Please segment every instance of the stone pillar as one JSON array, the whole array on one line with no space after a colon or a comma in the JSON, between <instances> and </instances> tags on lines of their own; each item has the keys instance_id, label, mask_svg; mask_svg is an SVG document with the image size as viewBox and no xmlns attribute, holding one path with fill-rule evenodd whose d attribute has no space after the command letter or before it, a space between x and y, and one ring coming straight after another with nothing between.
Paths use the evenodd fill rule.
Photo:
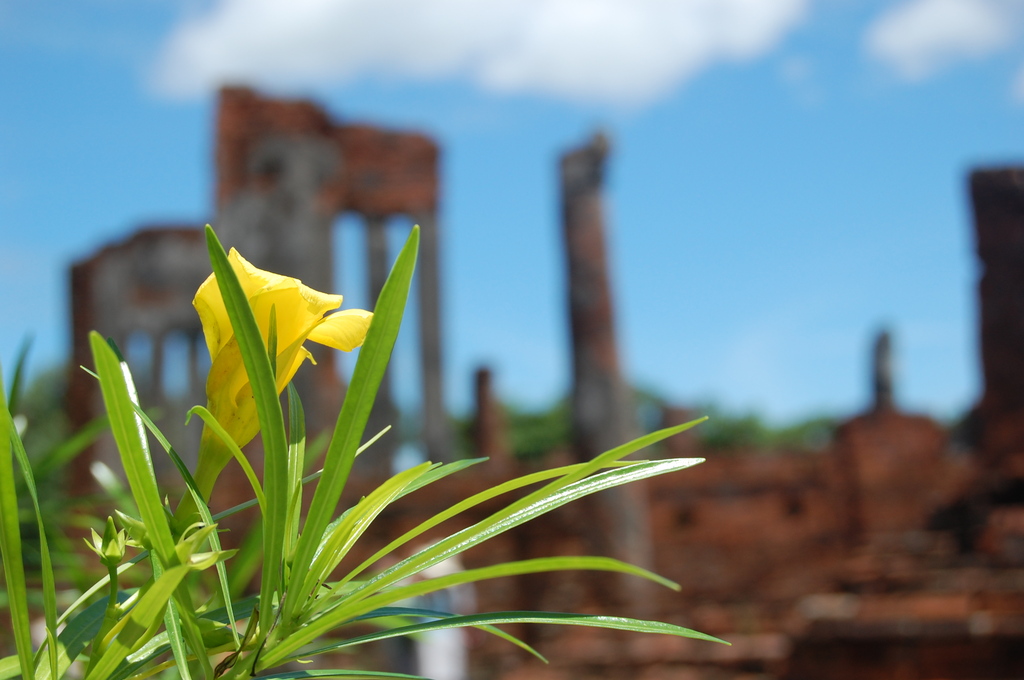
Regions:
<instances>
[{"instance_id":1,"label":"stone pillar","mask_svg":"<svg viewBox=\"0 0 1024 680\"><path fill-rule=\"evenodd\" d=\"M430 212L416 215L415 218L421 229L417 273L419 293L420 342L423 400L422 410L423 430L423 439L428 459L435 462L446 462L454 459L447 413L444 401L440 301L440 284L438 230L436 213Z\"/></svg>"},{"instance_id":2,"label":"stone pillar","mask_svg":"<svg viewBox=\"0 0 1024 680\"><path fill-rule=\"evenodd\" d=\"M876 336L873 347L872 362L873 394L873 408L874 412L889 411L895 409L893 383L893 366L891 333L887 330L882 330Z\"/></svg>"},{"instance_id":3,"label":"stone pillar","mask_svg":"<svg viewBox=\"0 0 1024 680\"><path fill-rule=\"evenodd\" d=\"M630 439L635 434L636 426L626 388L620 373L605 244L603 202L603 180L608 141L599 133L587 145L563 155L561 162L563 226L567 257L569 306L573 356L573 381L572 410L576 454L579 461L587 460Z\"/></svg>"},{"instance_id":4,"label":"stone pillar","mask_svg":"<svg viewBox=\"0 0 1024 680\"><path fill-rule=\"evenodd\" d=\"M396 446L399 440L398 421L398 414L393 401L391 385L390 370L384 376L379 388L374 406L366 428L366 437L372 437L389 425L393 428L356 460L362 470L381 476L389 474ZM368 289L369 297L368 306L373 309L389 274L389 259L386 227L386 219L382 216L366 216Z\"/></svg>"},{"instance_id":5,"label":"stone pillar","mask_svg":"<svg viewBox=\"0 0 1024 680\"><path fill-rule=\"evenodd\" d=\"M475 455L491 458L491 469L504 469L510 461L511 453L505 419L501 406L494 394L492 386L492 373L489 368L481 367L476 370L474 378L476 411L471 433Z\"/></svg>"},{"instance_id":6,"label":"stone pillar","mask_svg":"<svg viewBox=\"0 0 1024 680\"><path fill-rule=\"evenodd\" d=\"M980 340L984 390L977 410L980 427L980 452L985 469L997 477L1024 477L1024 167L974 171L970 177L970 190L973 204L977 252L982 264L979 286Z\"/></svg>"},{"instance_id":7,"label":"stone pillar","mask_svg":"<svg viewBox=\"0 0 1024 680\"><path fill-rule=\"evenodd\" d=\"M598 133L586 144L563 155L561 159L562 214L568 273L568 302L571 327L573 365L572 410L574 453L578 460L585 461L634 437L637 429L633 410L619 367L604 231L603 190L605 162L609 149L608 140ZM632 484L604 492L595 498L599 519L592 539L595 549L637 564L651 564L651 544L644 485ZM639 596L634 579L622 583L627 598L636 601Z\"/></svg>"}]
</instances>

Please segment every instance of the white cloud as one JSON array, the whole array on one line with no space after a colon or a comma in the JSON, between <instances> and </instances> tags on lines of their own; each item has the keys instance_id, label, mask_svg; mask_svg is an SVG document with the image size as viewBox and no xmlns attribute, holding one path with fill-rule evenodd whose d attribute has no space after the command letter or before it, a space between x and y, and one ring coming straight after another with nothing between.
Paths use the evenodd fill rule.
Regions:
<instances>
[{"instance_id":1,"label":"white cloud","mask_svg":"<svg viewBox=\"0 0 1024 680\"><path fill-rule=\"evenodd\" d=\"M898 5L882 15L868 30L864 43L869 54L894 68L899 75L909 80L922 79L957 61L984 57L1010 46L1019 33L1024 22L1024 0L909 0Z\"/></svg>"},{"instance_id":2,"label":"white cloud","mask_svg":"<svg viewBox=\"0 0 1024 680\"><path fill-rule=\"evenodd\" d=\"M806 15L810 0L219 0L208 11L184 20L166 41L157 67L156 84L161 91L172 96L195 96L230 81L276 86L300 86L343 83L364 75L419 79L464 78L490 91L538 93L571 100L636 104L653 101L715 62L752 60L771 51Z\"/></svg>"}]
</instances>

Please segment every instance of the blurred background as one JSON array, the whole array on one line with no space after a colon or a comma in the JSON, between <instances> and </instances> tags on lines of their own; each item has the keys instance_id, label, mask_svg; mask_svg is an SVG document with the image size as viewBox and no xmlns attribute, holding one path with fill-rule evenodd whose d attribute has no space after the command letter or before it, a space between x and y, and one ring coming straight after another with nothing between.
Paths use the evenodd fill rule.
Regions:
<instances>
[{"instance_id":1,"label":"blurred background","mask_svg":"<svg viewBox=\"0 0 1024 680\"><path fill-rule=\"evenodd\" d=\"M710 412L714 419L672 452L713 458L688 478L650 491L653 535L674 537L649 559L684 585L684 596L660 616L738 640L732 657L672 650L595 661L587 676L571 658L567 677L826 677L813 660L861 654L880 661L873 677L1016 677L1013 648L1024 631L1024 604L1009 606L1004 629L990 602L1024 602L1022 524L992 508L1023 503L1013 441L991 439L972 412L984 392L970 170L1024 163L1024 3L1019 0L272 0L4 2L0 9L0 358L7 373L26 335L32 338L25 406L39 422L60 418L72 348L73 263L92 264L106 252L170 252L159 235L138 241L136 231L243 223L247 203L226 212L241 185L279 181L281 168L244 150L299 130L335 140L381 130L380 150L427 145L427 218L436 236L435 360L424 359L422 298L413 306L392 365L391 388L403 435L394 455L411 461L424 453L420 432L443 420L432 436L463 456L484 451L521 467L547 455L585 456L571 396L579 386L580 338L569 323L572 254L564 236L574 190L560 159L581 151L594 178L584 193L602 207L595 222L611 312L613 372L628 388L632 432ZM286 272L346 296L345 307L372 307L374 277L367 217L384 219L389 258L419 215L352 213L359 196L391 181L371 168L363 186L333 200L315 273ZM118 325L130 358L151 367L166 357ZM154 378L154 398L187 398L197 385ZM566 517L562 528L533 537L543 545L562 546L580 518ZM484 650L475 668L526 669ZM187 328L185 344L159 350L187 362L196 345ZM323 167L328 176L359 164L343 153ZM594 593L567 596L557 583L533 589L585 603ZM327 362L342 383L353 362L343 357ZM963 662L963 673L935 660L942 648ZM939 634L918 623L938 610ZM759 525L772 512L792 525ZM161 302L128 295L143 310ZM795 558L805 556L806 571L789 572ZM115 277L111 291L135 290Z\"/></svg>"}]
</instances>

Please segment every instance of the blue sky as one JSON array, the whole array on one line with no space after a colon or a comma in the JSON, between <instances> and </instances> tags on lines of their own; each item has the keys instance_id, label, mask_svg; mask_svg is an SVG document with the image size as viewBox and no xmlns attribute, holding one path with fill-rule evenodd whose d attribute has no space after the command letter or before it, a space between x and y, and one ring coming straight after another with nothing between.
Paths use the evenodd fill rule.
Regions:
<instances>
[{"instance_id":1,"label":"blue sky","mask_svg":"<svg viewBox=\"0 0 1024 680\"><path fill-rule=\"evenodd\" d=\"M315 97L339 118L423 130L443 145L443 305L449 402L456 411L468 408L472 368L491 363L504 398L525 406L543 406L565 390L569 377L568 333L558 216L556 156L602 126L613 139L608 192L609 237L622 362L630 379L681 404L715 401L733 410L754 409L779 422L818 413L850 414L867 404L867 348L881 324L894 330L899 369L898 400L907 408L949 417L969 406L978 394L975 280L965 174L973 166L1024 163L1024 0L345 0L172 2L0 0L0 361L8 368L23 335L35 334L34 365L58 363L68 352L66 270L69 263L147 223L201 223L212 219L212 94L222 81L245 83L280 95ZM354 307L367 305L358 261L360 231L346 219L337 228L340 291ZM415 359L406 338L396 363L405 401L414 402Z\"/></svg>"}]
</instances>

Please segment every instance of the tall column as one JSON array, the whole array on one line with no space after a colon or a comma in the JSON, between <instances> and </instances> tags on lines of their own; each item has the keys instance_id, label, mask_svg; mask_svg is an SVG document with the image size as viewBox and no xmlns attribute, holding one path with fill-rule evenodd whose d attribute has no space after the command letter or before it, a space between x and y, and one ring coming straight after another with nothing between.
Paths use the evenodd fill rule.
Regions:
<instances>
[{"instance_id":1,"label":"tall column","mask_svg":"<svg viewBox=\"0 0 1024 680\"><path fill-rule=\"evenodd\" d=\"M873 346L872 363L873 391L873 408L874 412L889 411L894 410L893 367L891 333L887 330L882 330L877 335Z\"/></svg>"},{"instance_id":2,"label":"tall column","mask_svg":"<svg viewBox=\"0 0 1024 680\"><path fill-rule=\"evenodd\" d=\"M423 425L423 439L428 459L437 462L453 460L450 431L444 402L440 308L440 287L438 233L436 213L426 212L415 216L421 230L417 269L419 296L420 341L423 399L422 413Z\"/></svg>"},{"instance_id":3,"label":"tall column","mask_svg":"<svg viewBox=\"0 0 1024 680\"><path fill-rule=\"evenodd\" d=\"M633 438L637 428L626 386L620 374L604 232L603 186L605 163L610 144L604 135L596 134L588 143L563 155L561 159L561 181L563 224L568 273L568 298L571 327L573 362L572 413L575 456L584 461ZM651 565L652 554L645 485L631 484L604 492L595 498L597 521L591 539L595 549L637 564ZM645 597L639 585L634 579L622 581L623 595L641 606Z\"/></svg>"},{"instance_id":4,"label":"tall column","mask_svg":"<svg viewBox=\"0 0 1024 680\"><path fill-rule=\"evenodd\" d=\"M635 433L636 427L626 388L620 373L604 233L603 182L608 140L598 133L588 144L565 154L561 160L563 226L568 268L568 290L573 356L573 381L572 410L576 455L580 461L587 460L630 439Z\"/></svg>"},{"instance_id":5,"label":"tall column","mask_svg":"<svg viewBox=\"0 0 1024 680\"><path fill-rule=\"evenodd\" d=\"M365 453L358 458L361 469L382 476L390 473L392 460L399 440L398 423L398 414L393 402L390 371L383 376L366 429L366 436L373 436L389 425L393 428L382 437ZM389 274L389 260L385 217L375 215L365 217L367 240L367 259L369 307L373 309Z\"/></svg>"},{"instance_id":6,"label":"tall column","mask_svg":"<svg viewBox=\"0 0 1024 680\"><path fill-rule=\"evenodd\" d=\"M1024 477L1024 167L974 171L970 178L970 190L973 204L977 252L982 264L982 273L979 285L981 353L984 390L977 410L980 427L980 450L985 467L998 477Z\"/></svg>"},{"instance_id":7,"label":"tall column","mask_svg":"<svg viewBox=\"0 0 1024 680\"><path fill-rule=\"evenodd\" d=\"M492 386L492 371L486 367L480 367L475 371L474 380L476 410L471 433L475 455L491 458L491 468L504 470L509 467L511 454L504 414L501 405L495 396Z\"/></svg>"}]
</instances>

